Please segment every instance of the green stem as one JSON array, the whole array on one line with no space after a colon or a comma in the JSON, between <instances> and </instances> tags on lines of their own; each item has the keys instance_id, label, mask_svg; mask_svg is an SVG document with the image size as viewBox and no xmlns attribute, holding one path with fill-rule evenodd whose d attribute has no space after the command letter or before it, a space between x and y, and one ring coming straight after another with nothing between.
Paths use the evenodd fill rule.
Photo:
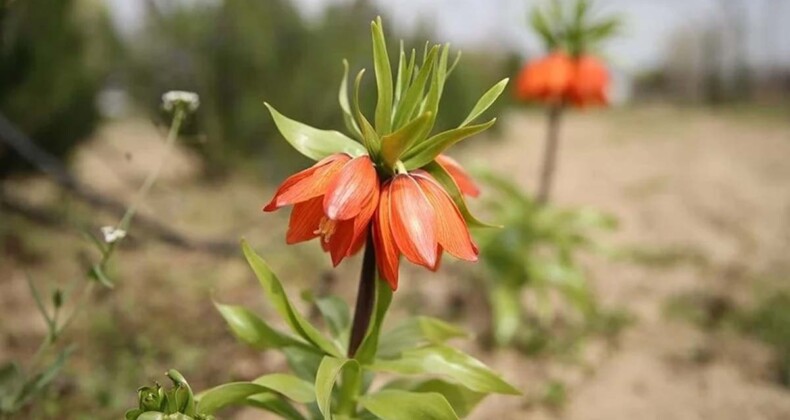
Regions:
<instances>
[{"instance_id":1,"label":"green stem","mask_svg":"<svg viewBox=\"0 0 790 420\"><path fill-rule=\"evenodd\" d=\"M138 192L134 200L125 213L118 226L120 229L127 230L130 223L137 210L137 208L157 179L173 148L181 126L186 115L186 111L183 105L176 107L173 119L167 139L166 139L164 151L160 157L160 159L153 171L148 175Z\"/></svg>"},{"instance_id":2,"label":"green stem","mask_svg":"<svg viewBox=\"0 0 790 420\"><path fill-rule=\"evenodd\" d=\"M559 130L564 107L564 103L558 103L550 106L547 119L548 123L547 135L538 192L537 195L537 202L542 205L549 201L556 166L557 154L559 146Z\"/></svg>"},{"instance_id":3,"label":"green stem","mask_svg":"<svg viewBox=\"0 0 790 420\"><path fill-rule=\"evenodd\" d=\"M342 379L340 391L340 396L337 413L343 415L353 418L356 414L357 404L357 400L362 387L362 373L361 369L344 368L342 374Z\"/></svg>"}]
</instances>

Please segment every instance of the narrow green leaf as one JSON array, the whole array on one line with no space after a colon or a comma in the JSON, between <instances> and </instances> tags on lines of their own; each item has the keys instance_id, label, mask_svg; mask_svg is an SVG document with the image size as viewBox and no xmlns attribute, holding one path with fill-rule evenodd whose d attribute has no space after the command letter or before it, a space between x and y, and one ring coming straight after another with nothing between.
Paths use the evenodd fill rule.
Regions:
<instances>
[{"instance_id":1,"label":"narrow green leaf","mask_svg":"<svg viewBox=\"0 0 790 420\"><path fill-rule=\"evenodd\" d=\"M394 168L396 163L400 158L414 143L417 139L428 127L431 121L432 113L426 112L419 117L413 120L394 133L382 137L381 142L381 156L389 168Z\"/></svg>"},{"instance_id":2,"label":"narrow green leaf","mask_svg":"<svg viewBox=\"0 0 790 420\"><path fill-rule=\"evenodd\" d=\"M495 118L486 123L467 126L446 131L433 136L427 140L414 146L404 157L403 162L408 170L420 168L430 163L440 154L455 144L465 139L475 135L488 129L496 122Z\"/></svg>"},{"instance_id":3,"label":"narrow green leaf","mask_svg":"<svg viewBox=\"0 0 790 420\"><path fill-rule=\"evenodd\" d=\"M402 95L405 88L408 84L409 80L405 78L408 66L408 61L404 49L404 44L402 39L399 45L399 56L398 69L395 86L394 95L394 106L396 107L400 100Z\"/></svg>"},{"instance_id":4,"label":"narrow green leaf","mask_svg":"<svg viewBox=\"0 0 790 420\"><path fill-rule=\"evenodd\" d=\"M350 323L350 314L348 306L345 301L336 296L327 296L327 297L316 299L314 303L318 308L329 327L335 337L340 337L347 330Z\"/></svg>"},{"instance_id":5,"label":"narrow green leaf","mask_svg":"<svg viewBox=\"0 0 790 420\"><path fill-rule=\"evenodd\" d=\"M224 305L214 302L216 307L227 323L233 333L238 339L255 348L260 350L272 348L280 348L288 346L298 346L307 347L306 344L286 334L280 332L271 327L256 315L247 309L240 306Z\"/></svg>"},{"instance_id":6,"label":"narrow green leaf","mask_svg":"<svg viewBox=\"0 0 790 420\"><path fill-rule=\"evenodd\" d=\"M428 172L443 186L445 190L451 197L461 213L469 227L480 227L489 228L502 226L493 225L485 223L479 220L472 215L468 208L461 192L457 185L453 179L442 166L435 162L432 162L422 168Z\"/></svg>"},{"instance_id":7,"label":"narrow green leaf","mask_svg":"<svg viewBox=\"0 0 790 420\"><path fill-rule=\"evenodd\" d=\"M299 403L306 404L315 401L315 394L313 384L290 374L276 373L262 376L251 382L264 387L283 395L288 398Z\"/></svg>"},{"instance_id":8,"label":"narrow green leaf","mask_svg":"<svg viewBox=\"0 0 790 420\"><path fill-rule=\"evenodd\" d=\"M377 132L376 131L362 112L359 105L359 98L361 82L364 75L365 69L362 69L358 74L355 80L355 88L352 106L358 124L361 130L365 147L374 159L378 157L380 150L380 140Z\"/></svg>"},{"instance_id":9,"label":"narrow green leaf","mask_svg":"<svg viewBox=\"0 0 790 420\"><path fill-rule=\"evenodd\" d=\"M422 101L427 82L432 73L432 68L434 67L439 47L435 45L426 56L422 66L418 71L414 81L409 87L395 112L395 127L399 128L406 124L412 117Z\"/></svg>"},{"instance_id":10,"label":"narrow green leaf","mask_svg":"<svg viewBox=\"0 0 790 420\"><path fill-rule=\"evenodd\" d=\"M337 153L346 153L354 157L366 154L365 148L359 143L337 131L331 130L320 130L286 117L269 104L265 103L271 114L278 129L285 139L299 152L305 156L316 161Z\"/></svg>"},{"instance_id":11,"label":"narrow green leaf","mask_svg":"<svg viewBox=\"0 0 790 420\"><path fill-rule=\"evenodd\" d=\"M465 418L487 394L472 391L462 386L439 379L417 380L402 379L402 378L384 385L383 389L399 389L407 391L424 393L429 392L438 393L444 396L459 417Z\"/></svg>"},{"instance_id":12,"label":"narrow green leaf","mask_svg":"<svg viewBox=\"0 0 790 420\"><path fill-rule=\"evenodd\" d=\"M461 124L459 128L467 125L476 119L490 107L494 103L504 90L510 80L506 77L488 90L478 101L468 116Z\"/></svg>"},{"instance_id":13,"label":"narrow green leaf","mask_svg":"<svg viewBox=\"0 0 790 420\"><path fill-rule=\"evenodd\" d=\"M447 71L446 78L450 78L449 77L458 65L460 61L462 56L462 52L458 51L455 59L448 69Z\"/></svg>"},{"instance_id":14,"label":"narrow green leaf","mask_svg":"<svg viewBox=\"0 0 790 420\"><path fill-rule=\"evenodd\" d=\"M552 29L551 29L546 18L539 8L535 7L530 14L530 23L532 27L543 39L544 44L550 49L552 49L557 46L557 40Z\"/></svg>"},{"instance_id":15,"label":"narrow green leaf","mask_svg":"<svg viewBox=\"0 0 790 420\"><path fill-rule=\"evenodd\" d=\"M305 417L288 402L278 395L270 393L259 394L253 395L245 399L244 404L253 407L265 410L275 414L286 420L305 420Z\"/></svg>"},{"instance_id":16,"label":"narrow green leaf","mask_svg":"<svg viewBox=\"0 0 790 420\"><path fill-rule=\"evenodd\" d=\"M304 347L286 347L280 350L285 355L288 366L291 372L303 379L312 383L315 381L315 376L323 356L314 351L309 351Z\"/></svg>"},{"instance_id":17,"label":"narrow green leaf","mask_svg":"<svg viewBox=\"0 0 790 420\"><path fill-rule=\"evenodd\" d=\"M443 377L466 387L475 392L520 395L519 390L506 382L496 373L491 370L481 362L471 356L453 348L443 345L434 345L417 349L405 351L399 359L389 360L378 360L368 367L374 371L390 372L407 375L435 375Z\"/></svg>"},{"instance_id":18,"label":"narrow green leaf","mask_svg":"<svg viewBox=\"0 0 790 420\"><path fill-rule=\"evenodd\" d=\"M392 71L382 26L381 17L371 24L374 66L378 93L378 98L375 115L376 131L383 135L391 133L391 119L392 113L393 91Z\"/></svg>"},{"instance_id":19,"label":"narrow green leaf","mask_svg":"<svg viewBox=\"0 0 790 420\"><path fill-rule=\"evenodd\" d=\"M342 80L340 86L338 98L339 98L339 103L343 113L344 122L349 132L359 140L362 141L362 134L352 114L348 97L348 84L347 82L349 70L349 66L348 61L344 59L343 61L344 71Z\"/></svg>"},{"instance_id":20,"label":"narrow green leaf","mask_svg":"<svg viewBox=\"0 0 790 420\"><path fill-rule=\"evenodd\" d=\"M243 403L247 397L269 391L265 387L249 382L234 382L220 385L202 392L196 396L198 403L198 412L206 414L211 414L224 407Z\"/></svg>"},{"instance_id":21,"label":"narrow green leaf","mask_svg":"<svg viewBox=\"0 0 790 420\"><path fill-rule=\"evenodd\" d=\"M317 372L315 386L316 400L320 411L323 415L325 420L331 420L332 416L331 409L332 391L339 375L344 368L360 370L359 363L353 359L344 359L326 356L322 360Z\"/></svg>"},{"instance_id":22,"label":"narrow green leaf","mask_svg":"<svg viewBox=\"0 0 790 420\"><path fill-rule=\"evenodd\" d=\"M383 390L373 394L361 397L359 401L362 406L382 420L411 420L415 419L426 420L441 420L458 419L457 415L450 404L442 394L431 392L421 393L396 390Z\"/></svg>"},{"instance_id":23,"label":"narrow green leaf","mask_svg":"<svg viewBox=\"0 0 790 420\"><path fill-rule=\"evenodd\" d=\"M374 360L378 348L380 332L384 321L385 316L392 300L392 291L387 283L377 277L376 286L376 297L374 317L367 333L355 357L361 365L366 365Z\"/></svg>"},{"instance_id":24,"label":"narrow green leaf","mask_svg":"<svg viewBox=\"0 0 790 420\"><path fill-rule=\"evenodd\" d=\"M55 327L54 322L50 316L44 305L43 301L38 290L35 285L30 276L26 274L25 277L28 287L36 305L37 309L44 319L49 329L50 333L53 333Z\"/></svg>"},{"instance_id":25,"label":"narrow green leaf","mask_svg":"<svg viewBox=\"0 0 790 420\"><path fill-rule=\"evenodd\" d=\"M340 356L341 352L331 341L326 338L293 307L276 275L272 272L264 260L257 255L243 239L242 246L244 255L262 286L267 297L275 309L291 328L295 332L310 343L330 355Z\"/></svg>"},{"instance_id":26,"label":"narrow green leaf","mask_svg":"<svg viewBox=\"0 0 790 420\"><path fill-rule=\"evenodd\" d=\"M420 113L430 111L433 117L429 128L423 137L417 141L423 140L429 134L432 129L439 111L439 107L443 93L447 70L447 66L450 44L445 44L441 51L437 63L435 63L432 74L431 82L427 95L421 105Z\"/></svg>"},{"instance_id":27,"label":"narrow green leaf","mask_svg":"<svg viewBox=\"0 0 790 420\"><path fill-rule=\"evenodd\" d=\"M411 317L396 327L383 333L380 340L377 356L383 358L394 357L405 350L412 349L425 344L442 344L450 339L469 336L466 332L455 326L435 318L425 316Z\"/></svg>"},{"instance_id":28,"label":"narrow green leaf","mask_svg":"<svg viewBox=\"0 0 790 420\"><path fill-rule=\"evenodd\" d=\"M295 402L306 404L315 401L315 393L312 384L292 375L278 373L263 376L252 382L237 382L224 384L202 392L196 396L198 402L197 411L203 414L210 414L224 407L232 405L259 403L254 405L261 406L265 400L271 402L272 398L255 397L259 395L271 395L277 398L281 395ZM284 404L277 404L275 405L282 408Z\"/></svg>"}]
</instances>

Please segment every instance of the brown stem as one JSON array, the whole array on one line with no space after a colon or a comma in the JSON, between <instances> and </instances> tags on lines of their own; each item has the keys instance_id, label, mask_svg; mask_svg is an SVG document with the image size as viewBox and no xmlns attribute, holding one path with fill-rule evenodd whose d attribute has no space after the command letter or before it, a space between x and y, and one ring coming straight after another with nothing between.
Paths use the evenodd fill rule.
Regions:
<instances>
[{"instance_id":1,"label":"brown stem","mask_svg":"<svg viewBox=\"0 0 790 420\"><path fill-rule=\"evenodd\" d=\"M553 178L556 166L557 152L559 145L559 133L561 117L564 109L564 104L558 103L551 106L548 111L548 119L547 135L538 192L537 197L538 204L544 204L548 202L552 186Z\"/></svg>"},{"instance_id":2,"label":"brown stem","mask_svg":"<svg viewBox=\"0 0 790 420\"><path fill-rule=\"evenodd\" d=\"M354 357L366 334L370 323L375 303L376 275L376 269L375 252L372 239L372 234L369 230L361 270L358 291L348 350L348 357Z\"/></svg>"}]
</instances>

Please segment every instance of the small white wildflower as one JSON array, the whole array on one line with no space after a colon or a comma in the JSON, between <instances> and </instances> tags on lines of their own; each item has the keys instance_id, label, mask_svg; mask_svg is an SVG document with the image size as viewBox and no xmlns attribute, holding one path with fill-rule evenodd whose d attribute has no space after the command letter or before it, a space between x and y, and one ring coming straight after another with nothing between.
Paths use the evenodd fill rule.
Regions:
<instances>
[{"instance_id":1,"label":"small white wildflower","mask_svg":"<svg viewBox=\"0 0 790 420\"><path fill-rule=\"evenodd\" d=\"M162 95L163 109L169 112L174 110L177 106L184 105L189 112L193 112L197 110L200 104L199 96L197 93L185 91L169 91Z\"/></svg>"},{"instance_id":2,"label":"small white wildflower","mask_svg":"<svg viewBox=\"0 0 790 420\"><path fill-rule=\"evenodd\" d=\"M104 237L104 241L109 244L111 244L125 237L127 232L121 229L116 228L112 226L105 226L101 227L101 231Z\"/></svg>"}]
</instances>

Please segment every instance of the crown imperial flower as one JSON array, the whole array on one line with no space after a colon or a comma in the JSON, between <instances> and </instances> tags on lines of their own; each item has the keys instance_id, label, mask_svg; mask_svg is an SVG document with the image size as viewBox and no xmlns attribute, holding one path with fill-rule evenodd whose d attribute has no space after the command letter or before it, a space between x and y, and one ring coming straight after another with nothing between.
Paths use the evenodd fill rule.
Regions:
<instances>
[{"instance_id":1,"label":"crown imperial flower","mask_svg":"<svg viewBox=\"0 0 790 420\"><path fill-rule=\"evenodd\" d=\"M287 141L302 154L318 162L314 165L285 179L263 211L270 212L293 204L286 240L290 244L320 238L322 249L330 254L333 265L338 265L345 257L356 254L366 244L374 249L379 273L394 290L398 285L398 271L400 256L413 263L433 270L437 269L444 251L462 260L477 261L478 250L469 232L469 226L483 226L468 211L463 196L476 197L480 192L469 175L458 162L443 154L447 148L490 127L496 119L480 124L473 124L490 106L504 90L508 79L498 83L482 96L464 121L454 129L431 135L436 120L445 81L455 64L448 65L449 45L426 47L421 66L416 63L417 52L412 50L409 59L401 45L397 75L393 77L381 24L380 19L372 24L373 53L378 99L372 123L358 108L359 89L364 71L357 75L351 102L347 90L348 64L341 84L339 98L349 136L337 131L320 130L287 118L267 104L276 125Z\"/></svg>"}]
</instances>

